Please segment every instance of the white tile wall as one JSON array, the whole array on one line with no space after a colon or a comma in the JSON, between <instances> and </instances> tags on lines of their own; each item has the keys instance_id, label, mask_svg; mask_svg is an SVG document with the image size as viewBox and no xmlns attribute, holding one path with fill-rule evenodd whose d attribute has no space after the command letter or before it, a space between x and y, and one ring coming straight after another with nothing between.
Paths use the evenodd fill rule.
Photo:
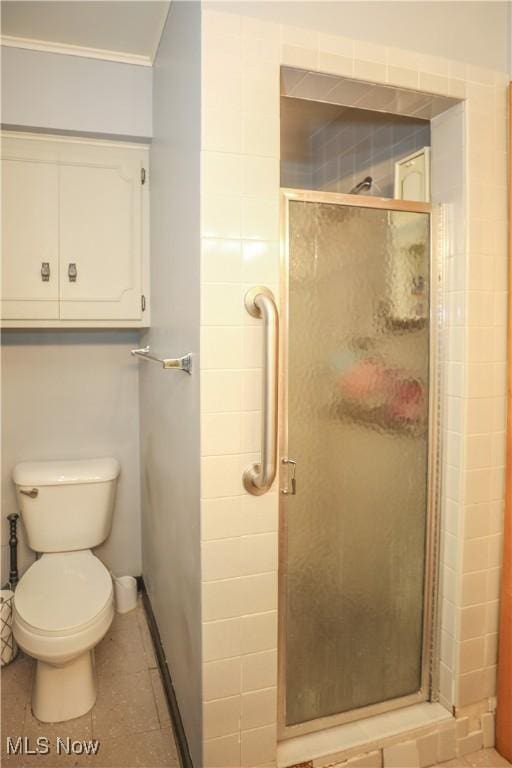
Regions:
<instances>
[{"instance_id":1,"label":"white tile wall","mask_svg":"<svg viewBox=\"0 0 512 768\"><path fill-rule=\"evenodd\" d=\"M202 308L201 367L202 413L203 666L205 766L274 765L276 744L277 560L277 493L258 498L247 497L241 485L242 470L254 459L254 431L258 408L259 328L240 313L244 286L255 283L278 284L279 196L277 173L279 158L279 64L352 76L390 85L424 88L442 96L468 97L464 104L437 117L432 126L434 189L447 208L446 273L447 380L445 394L445 442L443 507L441 699L446 706L462 707L494 694L497 620L497 584L502 525L505 405L506 194L505 171L505 77L454 62L263 22L255 19L203 10L202 211Z\"/></svg>"},{"instance_id":2,"label":"white tile wall","mask_svg":"<svg viewBox=\"0 0 512 768\"><path fill-rule=\"evenodd\" d=\"M201 365L203 485L202 531L203 545L203 637L205 701L205 765L254 765L273 762L276 744L277 584L277 496L273 493L257 500L244 494L240 475L258 449L261 328L244 310L243 295L250 286L262 283L277 288L279 265L279 80L278 73L279 35L259 22L206 12L203 39L206 69L215 60L216 76L210 71L203 83L206 103L212 104L203 121L203 150L202 300L203 350ZM229 95L218 96L217 79L227 76ZM228 116L227 121L218 109L220 103ZM226 73L236 67L237 77Z\"/></svg>"},{"instance_id":3,"label":"white tile wall","mask_svg":"<svg viewBox=\"0 0 512 768\"><path fill-rule=\"evenodd\" d=\"M446 704L454 704L458 709L495 694L494 672L496 661L497 614L495 608L499 586L504 473L503 414L504 379L501 364L505 357L506 316L503 310L503 298L505 294L506 252L503 231L505 224L505 114L496 107L505 92L504 80L488 72L485 84L468 82L466 88L469 98L464 104L435 118L432 123L433 168L432 181L435 199L449 203L447 214L455 224L448 227L446 290L448 340L447 361L461 361L455 378L449 369L448 389L461 405L456 422L445 424L445 460L450 467L450 483L445 483L445 513L450 499L450 515L444 517L444 561L450 556L455 576L455 586L444 590L443 601L451 632L442 661L450 673L441 676L441 695ZM447 526L457 539L452 547ZM491 103L490 117L487 121L483 115ZM463 153L454 152L453 147L462 147ZM492 522L495 515L498 520L498 529Z\"/></svg>"},{"instance_id":4,"label":"white tile wall","mask_svg":"<svg viewBox=\"0 0 512 768\"><path fill-rule=\"evenodd\" d=\"M372 176L376 186L368 193L386 197L394 197L394 162L425 146L430 146L430 126L428 122L392 116L387 116L381 113L359 110L351 110L342 114L339 119L320 129L312 137L312 188L327 191L347 193L366 176Z\"/></svg>"}]
</instances>

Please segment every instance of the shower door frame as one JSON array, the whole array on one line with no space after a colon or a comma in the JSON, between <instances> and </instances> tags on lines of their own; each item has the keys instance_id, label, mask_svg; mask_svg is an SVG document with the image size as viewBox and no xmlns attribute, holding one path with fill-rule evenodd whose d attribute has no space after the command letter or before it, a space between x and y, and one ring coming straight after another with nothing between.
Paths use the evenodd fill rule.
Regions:
<instances>
[{"instance_id":1,"label":"shower door frame","mask_svg":"<svg viewBox=\"0 0 512 768\"><path fill-rule=\"evenodd\" d=\"M443 227L442 206L426 203L358 195L283 188L281 194L280 338L279 385L279 473L278 478L279 510L278 621L278 653L277 736L280 741L362 719L419 703L438 700L439 639L438 604L439 579L441 440L440 422L442 413L441 380L442 321L443 317L442 294L442 261ZM421 675L421 686L418 692L345 712L324 716L294 725L286 725L286 628L287 568L287 532L286 495L281 494L287 483L287 471L280 458L288 456L288 356L289 322L289 203L297 201L406 212L426 213L430 215L429 356L429 415L427 461L427 503Z\"/></svg>"}]
</instances>

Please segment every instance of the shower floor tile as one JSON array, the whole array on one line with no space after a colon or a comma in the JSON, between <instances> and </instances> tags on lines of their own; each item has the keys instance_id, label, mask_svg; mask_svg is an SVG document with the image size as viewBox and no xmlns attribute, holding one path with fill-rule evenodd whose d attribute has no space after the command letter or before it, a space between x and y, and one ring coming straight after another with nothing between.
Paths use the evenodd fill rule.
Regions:
<instances>
[{"instance_id":1,"label":"shower floor tile","mask_svg":"<svg viewBox=\"0 0 512 768\"><path fill-rule=\"evenodd\" d=\"M98 677L98 698L91 712L82 717L64 723L50 724L40 722L33 716L30 705L35 665L33 659L21 653L13 663L2 670L1 684L2 765L20 768L69 768L67 766L105 768L170 768L180 765L170 724L170 718L142 602L128 614L116 614L111 628L96 649L96 665ZM27 738L30 749L36 749L37 737L47 737L51 747L50 754L6 755L6 743L9 736L15 740L20 736ZM55 746L59 737L65 742L68 737L74 741L99 739L100 745L96 755L72 754L56 754Z\"/></svg>"},{"instance_id":2,"label":"shower floor tile","mask_svg":"<svg viewBox=\"0 0 512 768\"><path fill-rule=\"evenodd\" d=\"M499 768L512 765L494 749L484 749L473 753L467 754L463 757L454 759L434 767L432 768Z\"/></svg>"}]
</instances>

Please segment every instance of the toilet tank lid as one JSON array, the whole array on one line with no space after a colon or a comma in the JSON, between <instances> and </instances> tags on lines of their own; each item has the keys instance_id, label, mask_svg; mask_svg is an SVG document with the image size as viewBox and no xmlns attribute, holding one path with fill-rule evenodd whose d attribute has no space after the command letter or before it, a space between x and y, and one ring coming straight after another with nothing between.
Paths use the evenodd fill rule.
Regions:
<instances>
[{"instance_id":1,"label":"toilet tank lid","mask_svg":"<svg viewBox=\"0 0 512 768\"><path fill-rule=\"evenodd\" d=\"M119 462L113 458L99 458L101 459L36 462L23 462L16 465L13 470L13 479L15 484L19 486L34 486L72 484L95 483L113 480L119 475L120 469Z\"/></svg>"}]
</instances>

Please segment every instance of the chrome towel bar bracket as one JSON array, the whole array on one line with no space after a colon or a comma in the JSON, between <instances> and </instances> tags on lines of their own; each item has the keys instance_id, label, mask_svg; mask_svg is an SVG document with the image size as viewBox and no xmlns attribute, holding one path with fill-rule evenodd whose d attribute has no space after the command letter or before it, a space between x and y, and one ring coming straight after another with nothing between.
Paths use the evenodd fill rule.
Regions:
<instances>
[{"instance_id":1,"label":"chrome towel bar bracket","mask_svg":"<svg viewBox=\"0 0 512 768\"><path fill-rule=\"evenodd\" d=\"M157 362L161 364L164 369L172 369L181 370L189 374L192 374L192 354L190 353L178 358L160 358L152 354L150 346L147 346L143 348L131 350L131 355L138 357L140 359Z\"/></svg>"}]
</instances>

